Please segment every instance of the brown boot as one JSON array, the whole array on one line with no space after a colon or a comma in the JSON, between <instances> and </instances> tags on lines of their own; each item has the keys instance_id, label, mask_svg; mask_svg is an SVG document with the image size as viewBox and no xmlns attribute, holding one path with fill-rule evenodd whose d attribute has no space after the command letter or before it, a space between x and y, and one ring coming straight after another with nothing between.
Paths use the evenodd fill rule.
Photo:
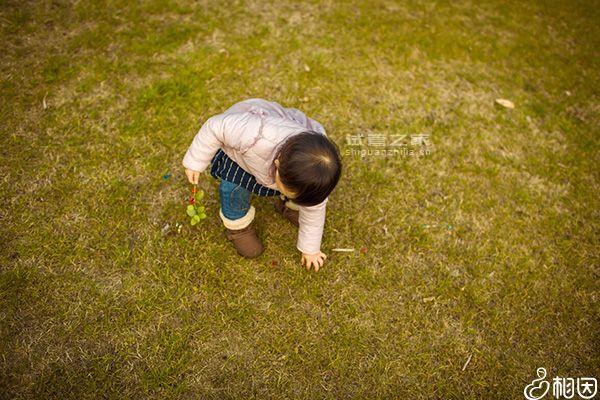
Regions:
<instances>
[{"instance_id":1,"label":"brown boot","mask_svg":"<svg viewBox=\"0 0 600 400\"><path fill-rule=\"evenodd\" d=\"M248 225L247 227L237 230L226 229L226 236L234 245L238 253L242 256L248 258L254 258L259 256L264 252L264 247L261 241L252 225Z\"/></svg>"},{"instance_id":2,"label":"brown boot","mask_svg":"<svg viewBox=\"0 0 600 400\"><path fill-rule=\"evenodd\" d=\"M297 227L299 227L299 211L293 210L285 205L286 202L280 198L276 198L274 206L278 213L279 213Z\"/></svg>"},{"instance_id":3,"label":"brown boot","mask_svg":"<svg viewBox=\"0 0 600 400\"><path fill-rule=\"evenodd\" d=\"M257 257L263 253L264 249L263 245L252 225L255 213L255 208L251 205L247 213L244 217L234 220L230 220L223 215L222 210L220 210L220 216L226 229L226 236L234 245L238 253L244 257L251 258Z\"/></svg>"}]
</instances>

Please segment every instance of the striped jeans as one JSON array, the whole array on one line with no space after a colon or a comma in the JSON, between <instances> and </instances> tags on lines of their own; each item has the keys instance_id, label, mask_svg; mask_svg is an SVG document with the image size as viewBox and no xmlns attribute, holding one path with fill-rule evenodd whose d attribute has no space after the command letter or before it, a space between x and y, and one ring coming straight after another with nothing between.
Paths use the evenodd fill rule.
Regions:
<instances>
[{"instance_id":1,"label":"striped jeans","mask_svg":"<svg viewBox=\"0 0 600 400\"><path fill-rule=\"evenodd\" d=\"M220 149L215 155L211 162L211 175L215 178L220 180L219 192L220 196L221 210L222 217L227 227L229 221L231 226L240 227L230 222L246 217L249 211L254 211L250 204L250 198L252 193L261 196L271 196L280 195L279 191L265 187L257 182L254 176L243 169Z\"/></svg>"}]
</instances>

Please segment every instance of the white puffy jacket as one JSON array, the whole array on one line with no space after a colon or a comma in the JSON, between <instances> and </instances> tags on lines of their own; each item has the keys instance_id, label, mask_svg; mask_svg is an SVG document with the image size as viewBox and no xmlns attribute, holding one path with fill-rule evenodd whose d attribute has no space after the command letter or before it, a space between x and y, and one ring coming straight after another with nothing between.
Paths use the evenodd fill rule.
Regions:
<instances>
[{"instance_id":1,"label":"white puffy jacket","mask_svg":"<svg viewBox=\"0 0 600 400\"><path fill-rule=\"evenodd\" d=\"M211 117L203 124L186 153L182 162L185 168L201 172L208 167L212 158L220 148L241 167L255 177L259 184L276 190L274 159L279 148L290 136L309 130L327 135L322 125L295 108L285 108L279 104L261 99L249 99L235 104L224 112ZM324 228L327 198L321 203L311 207L299 206L299 229L297 247L304 254L314 254L319 252Z\"/></svg>"}]
</instances>

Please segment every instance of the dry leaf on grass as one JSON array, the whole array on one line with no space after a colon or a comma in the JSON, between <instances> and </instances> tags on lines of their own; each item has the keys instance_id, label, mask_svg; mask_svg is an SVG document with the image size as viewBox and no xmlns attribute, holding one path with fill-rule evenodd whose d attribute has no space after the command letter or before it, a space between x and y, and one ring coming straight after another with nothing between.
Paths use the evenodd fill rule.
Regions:
<instances>
[{"instance_id":1,"label":"dry leaf on grass","mask_svg":"<svg viewBox=\"0 0 600 400\"><path fill-rule=\"evenodd\" d=\"M499 98L495 100L495 103L509 109L514 109L515 106L514 103L509 100Z\"/></svg>"}]
</instances>

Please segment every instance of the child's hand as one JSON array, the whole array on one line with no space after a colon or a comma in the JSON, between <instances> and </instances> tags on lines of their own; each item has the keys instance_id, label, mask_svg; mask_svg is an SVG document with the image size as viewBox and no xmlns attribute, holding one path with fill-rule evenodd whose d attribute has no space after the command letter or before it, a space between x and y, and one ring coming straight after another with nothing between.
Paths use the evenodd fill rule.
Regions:
<instances>
[{"instance_id":1,"label":"child's hand","mask_svg":"<svg viewBox=\"0 0 600 400\"><path fill-rule=\"evenodd\" d=\"M192 170L186 168L185 171L185 173L188 179L191 184L197 185L199 180L200 172Z\"/></svg>"},{"instance_id":2,"label":"child's hand","mask_svg":"<svg viewBox=\"0 0 600 400\"><path fill-rule=\"evenodd\" d=\"M308 254L302 253L302 257L301 261L302 265L305 265L307 270L311 270L310 269L313 264L316 272L323 266L324 262L327 257L323 252L321 252L314 254Z\"/></svg>"}]
</instances>

